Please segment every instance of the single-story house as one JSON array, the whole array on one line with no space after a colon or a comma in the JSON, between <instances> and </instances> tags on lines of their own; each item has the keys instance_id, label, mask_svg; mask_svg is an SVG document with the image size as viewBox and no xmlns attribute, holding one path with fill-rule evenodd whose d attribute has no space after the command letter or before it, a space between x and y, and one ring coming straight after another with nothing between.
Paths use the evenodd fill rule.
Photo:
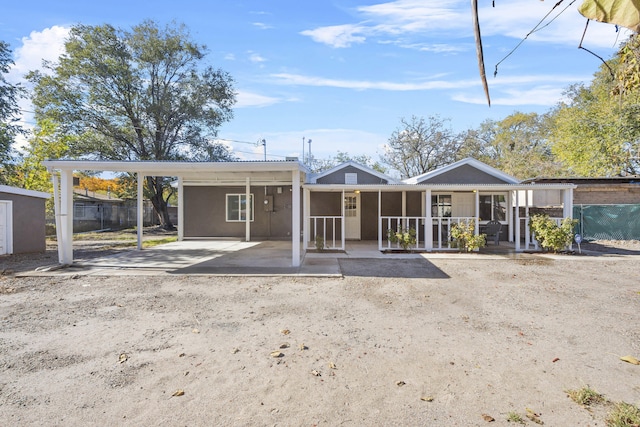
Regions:
<instances>
[{"instance_id":1,"label":"single-story house","mask_svg":"<svg viewBox=\"0 0 640 427\"><path fill-rule=\"evenodd\" d=\"M426 251L451 249L448 234L450 227L460 221L473 221L478 234L490 220L499 221L503 226L502 239L513 242L517 251L526 249L532 244L528 224L529 210L539 203L559 209L564 217L571 216L574 185L569 183L523 184L516 179L474 159L468 158L431 172L401 181L354 162L347 162L319 174L314 174L295 158L281 161L197 162L131 162L48 160L43 163L54 173L54 188L59 190L59 227L62 232L60 248L60 263L72 263L73 185L73 170L111 171L137 173L138 194L142 195L143 177L148 176L177 177L178 197L178 239L203 239L219 237L240 237L247 241L265 239L286 239L292 242L292 266L299 266L306 250L315 248L318 240L328 249L345 250L345 239L376 241L379 250L397 250L386 237L389 229L413 228L416 232L417 242L415 249ZM140 249L142 227L138 227L138 244ZM58 186L58 171L61 181ZM139 196L138 205L143 205Z\"/></svg>"},{"instance_id":2,"label":"single-story house","mask_svg":"<svg viewBox=\"0 0 640 427\"><path fill-rule=\"evenodd\" d=\"M49 193L18 188L4 185L0 185L0 255L19 253L42 252L46 250L45 213L45 202L51 197Z\"/></svg>"}]
</instances>

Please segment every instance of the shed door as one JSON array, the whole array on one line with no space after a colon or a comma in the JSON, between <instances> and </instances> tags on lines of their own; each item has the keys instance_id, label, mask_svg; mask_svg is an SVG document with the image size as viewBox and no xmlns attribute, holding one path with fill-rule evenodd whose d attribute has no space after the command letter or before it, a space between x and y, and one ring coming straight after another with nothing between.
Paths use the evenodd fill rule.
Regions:
<instances>
[{"instance_id":1,"label":"shed door","mask_svg":"<svg viewBox=\"0 0 640 427\"><path fill-rule=\"evenodd\" d=\"M10 216L11 202L5 201L0 201L0 255L11 253L9 245L10 231L11 224L10 223Z\"/></svg>"},{"instance_id":2,"label":"shed door","mask_svg":"<svg viewBox=\"0 0 640 427\"><path fill-rule=\"evenodd\" d=\"M360 194L356 193L345 193L344 204L345 226L345 238L351 240L361 240L360 207Z\"/></svg>"}]
</instances>

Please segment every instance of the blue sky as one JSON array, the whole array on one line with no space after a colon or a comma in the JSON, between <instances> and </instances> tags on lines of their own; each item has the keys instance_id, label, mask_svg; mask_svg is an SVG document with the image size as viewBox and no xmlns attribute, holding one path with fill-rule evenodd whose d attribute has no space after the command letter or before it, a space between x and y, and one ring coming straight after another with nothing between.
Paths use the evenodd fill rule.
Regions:
<instances>
[{"instance_id":1,"label":"blue sky","mask_svg":"<svg viewBox=\"0 0 640 427\"><path fill-rule=\"evenodd\" d=\"M312 139L311 150L315 158L328 158L340 151L355 155L366 154L377 160L384 151L384 145L403 117L436 115L449 120L454 132L476 127L486 119L500 120L515 111L543 113L561 100L563 89L573 83L588 82L600 64L597 58L578 48L586 20L577 11L580 2L562 4L554 10L568 9L546 27L530 36L524 44L499 66L497 78L492 76L496 65L553 7L557 1L511 0L479 1L480 19L492 106L488 108L478 74L469 0L415 0L379 1L366 0L314 1L287 0L133 1L37 1L7 2L0 17L0 38L11 45L16 63L10 78L17 82L25 72L38 68L42 59L55 60L70 27L75 24L99 25L107 23L126 30L148 18L164 25L173 21L186 24L194 40L208 46L207 64L224 69L233 76L238 96L234 119L220 128L219 136L227 140L235 152L243 159L263 159L262 147L253 143L266 139L268 160L302 155L303 138ZM583 46L608 60L629 34L610 25L590 22ZM25 115L27 125L34 121ZM308 155L309 143L303 147Z\"/></svg>"}]
</instances>

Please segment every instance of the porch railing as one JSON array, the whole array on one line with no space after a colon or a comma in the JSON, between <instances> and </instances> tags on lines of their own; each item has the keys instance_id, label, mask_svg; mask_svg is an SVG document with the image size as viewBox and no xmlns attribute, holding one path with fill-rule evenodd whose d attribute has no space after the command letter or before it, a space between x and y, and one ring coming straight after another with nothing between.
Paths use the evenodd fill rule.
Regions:
<instances>
[{"instance_id":1,"label":"porch railing","mask_svg":"<svg viewBox=\"0 0 640 427\"><path fill-rule=\"evenodd\" d=\"M402 250L404 249L399 242L395 243L391 242L388 237L389 230L396 232L406 231L411 229L415 230L416 236L416 243L408 248L414 250L424 250L428 249L426 244L425 235L426 237L425 217L412 217L395 216L391 217L380 217L379 242L379 250Z\"/></svg>"},{"instance_id":2,"label":"porch railing","mask_svg":"<svg viewBox=\"0 0 640 427\"><path fill-rule=\"evenodd\" d=\"M332 250L345 250L344 245L344 240L342 237L342 226L344 220L342 216L309 216L309 236L310 240L307 244L307 249L317 249L317 242L321 241L323 245L323 249Z\"/></svg>"},{"instance_id":3,"label":"porch railing","mask_svg":"<svg viewBox=\"0 0 640 427\"><path fill-rule=\"evenodd\" d=\"M475 220L475 217L433 217L432 222L434 227L433 244L433 249L443 250L446 249L458 249L452 247L451 229L453 225L460 223L468 223Z\"/></svg>"},{"instance_id":4,"label":"porch railing","mask_svg":"<svg viewBox=\"0 0 640 427\"><path fill-rule=\"evenodd\" d=\"M379 228L379 250L403 250L403 247L398 243L391 242L388 238L388 230L393 230L396 232L412 229L416 231L416 243L409 248L413 250L430 250L434 249L439 250L456 249L451 247L450 231L452 226L460 222L464 222L475 221L475 217L432 217L430 226L426 217L387 216L385 217L380 217ZM427 242L428 236L428 226L431 227L431 242Z\"/></svg>"}]
</instances>

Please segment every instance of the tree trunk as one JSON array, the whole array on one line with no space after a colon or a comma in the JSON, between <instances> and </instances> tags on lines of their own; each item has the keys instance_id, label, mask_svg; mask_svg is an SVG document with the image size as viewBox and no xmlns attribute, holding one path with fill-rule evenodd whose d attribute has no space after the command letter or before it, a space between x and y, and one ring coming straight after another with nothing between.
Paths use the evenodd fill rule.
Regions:
<instances>
[{"instance_id":1,"label":"tree trunk","mask_svg":"<svg viewBox=\"0 0 640 427\"><path fill-rule=\"evenodd\" d=\"M147 190L149 191L152 204L160 222L160 226L164 229L173 231L175 228L170 218L167 201L163 198L163 181L162 177L146 177Z\"/></svg>"}]
</instances>

